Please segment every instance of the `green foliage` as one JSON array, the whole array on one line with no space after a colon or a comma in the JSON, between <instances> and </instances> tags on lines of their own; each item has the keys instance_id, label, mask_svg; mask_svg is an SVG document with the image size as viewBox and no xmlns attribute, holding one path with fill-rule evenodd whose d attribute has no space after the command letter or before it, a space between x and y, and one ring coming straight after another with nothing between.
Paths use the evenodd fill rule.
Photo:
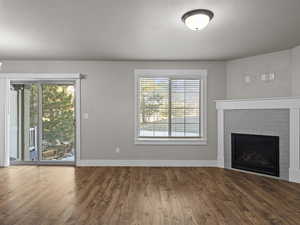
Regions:
<instances>
[{"instance_id":1,"label":"green foliage","mask_svg":"<svg viewBox=\"0 0 300 225\"><path fill-rule=\"evenodd\" d=\"M141 98L141 105L142 111L141 109L142 115L142 121L143 123L147 122L148 118L149 118L154 114L160 111L159 110L159 109L162 104L161 101L164 98L158 94L153 93L149 95L145 94L143 94Z\"/></svg>"},{"instance_id":2,"label":"green foliage","mask_svg":"<svg viewBox=\"0 0 300 225\"><path fill-rule=\"evenodd\" d=\"M42 114L43 124L43 139L50 145L55 145L63 143L61 142L74 143L74 92L69 90L68 91L69 85L56 85L49 84L45 85L42 85L42 96L43 110ZM30 127L38 126L38 86L34 84L31 87L30 110Z\"/></svg>"},{"instance_id":3,"label":"green foliage","mask_svg":"<svg viewBox=\"0 0 300 225\"><path fill-rule=\"evenodd\" d=\"M69 143L73 144L74 142L74 91L71 90L69 85L54 85L48 84L46 85L42 85L42 92L43 110L42 114L43 124L43 139L50 145L58 145L64 143Z\"/></svg>"},{"instance_id":4,"label":"green foliage","mask_svg":"<svg viewBox=\"0 0 300 225\"><path fill-rule=\"evenodd\" d=\"M151 117L157 114L159 119L160 120L167 116L167 112L164 111L164 108L167 108L166 103L168 101L164 101L164 100L169 97L163 92L164 86L164 84L160 85L162 84L157 83L153 80L149 80L145 83L147 84L141 83L140 109L142 121L142 123L144 123L151 122L149 121Z\"/></svg>"}]
</instances>

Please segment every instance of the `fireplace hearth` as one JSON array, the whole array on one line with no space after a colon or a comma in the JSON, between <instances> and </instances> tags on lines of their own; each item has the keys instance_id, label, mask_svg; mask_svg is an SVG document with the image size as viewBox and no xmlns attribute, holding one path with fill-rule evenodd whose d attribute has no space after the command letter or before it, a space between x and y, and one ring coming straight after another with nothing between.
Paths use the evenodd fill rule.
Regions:
<instances>
[{"instance_id":1,"label":"fireplace hearth","mask_svg":"<svg viewBox=\"0 0 300 225\"><path fill-rule=\"evenodd\" d=\"M232 168L260 173L279 177L279 137L277 136L256 135L252 134L248 134L233 133L231 134L232 158Z\"/></svg>"}]
</instances>

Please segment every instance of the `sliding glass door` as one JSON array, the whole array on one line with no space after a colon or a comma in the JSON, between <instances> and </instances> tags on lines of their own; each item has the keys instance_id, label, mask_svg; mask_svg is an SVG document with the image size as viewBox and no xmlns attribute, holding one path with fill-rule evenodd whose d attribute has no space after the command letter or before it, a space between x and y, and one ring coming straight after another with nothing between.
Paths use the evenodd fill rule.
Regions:
<instances>
[{"instance_id":1,"label":"sliding glass door","mask_svg":"<svg viewBox=\"0 0 300 225\"><path fill-rule=\"evenodd\" d=\"M12 164L16 163L70 163L74 162L75 158L75 99L74 84L66 82L17 82L11 84L10 109L10 160Z\"/></svg>"},{"instance_id":2,"label":"sliding glass door","mask_svg":"<svg viewBox=\"0 0 300 225\"><path fill-rule=\"evenodd\" d=\"M74 161L75 149L75 118L74 95L74 85L64 84L41 84L41 95L42 101L41 108L41 117L42 119L40 127L42 127L41 146L42 151L41 156L41 160L55 160Z\"/></svg>"}]
</instances>

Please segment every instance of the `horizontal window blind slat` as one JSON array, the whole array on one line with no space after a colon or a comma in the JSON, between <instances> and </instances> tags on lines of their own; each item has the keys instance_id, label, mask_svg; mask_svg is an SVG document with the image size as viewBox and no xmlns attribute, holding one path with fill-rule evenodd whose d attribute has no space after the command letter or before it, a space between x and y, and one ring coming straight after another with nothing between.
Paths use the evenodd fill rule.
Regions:
<instances>
[{"instance_id":1,"label":"horizontal window blind slat","mask_svg":"<svg viewBox=\"0 0 300 225\"><path fill-rule=\"evenodd\" d=\"M138 106L139 112L137 116L138 118L139 126L138 135L142 137L200 137L200 94L201 80L197 79L175 79L160 77L139 77L139 87L137 91Z\"/></svg>"}]
</instances>

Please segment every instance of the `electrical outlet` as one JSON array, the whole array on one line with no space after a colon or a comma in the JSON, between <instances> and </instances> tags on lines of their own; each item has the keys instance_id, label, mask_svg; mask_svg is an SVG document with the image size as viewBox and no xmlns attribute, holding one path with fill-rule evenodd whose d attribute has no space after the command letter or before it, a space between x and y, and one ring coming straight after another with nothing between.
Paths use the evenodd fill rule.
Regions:
<instances>
[{"instance_id":1,"label":"electrical outlet","mask_svg":"<svg viewBox=\"0 0 300 225\"><path fill-rule=\"evenodd\" d=\"M115 153L119 153L120 151L120 147L116 147L115 151L117 152Z\"/></svg>"}]
</instances>

